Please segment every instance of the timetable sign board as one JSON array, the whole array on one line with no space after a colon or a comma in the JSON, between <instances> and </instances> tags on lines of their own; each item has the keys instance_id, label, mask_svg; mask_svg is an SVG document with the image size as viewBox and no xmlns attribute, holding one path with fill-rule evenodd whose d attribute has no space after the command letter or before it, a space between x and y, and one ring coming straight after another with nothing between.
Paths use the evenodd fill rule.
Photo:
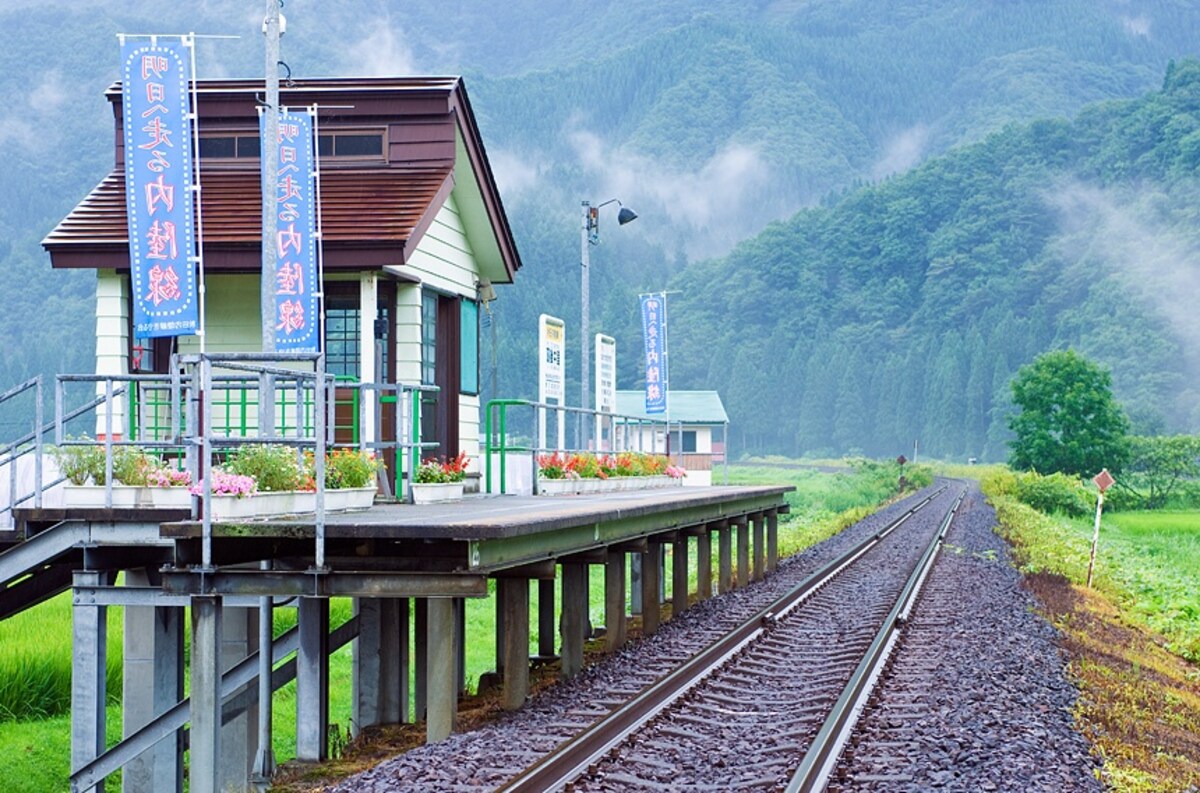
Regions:
<instances>
[{"instance_id":1,"label":"timetable sign board","mask_svg":"<svg viewBox=\"0 0 1200 793\"><path fill-rule=\"evenodd\" d=\"M565 324L563 320L542 313L539 319L539 401L544 403L552 399L562 402L565 394L564 376Z\"/></svg>"}]
</instances>

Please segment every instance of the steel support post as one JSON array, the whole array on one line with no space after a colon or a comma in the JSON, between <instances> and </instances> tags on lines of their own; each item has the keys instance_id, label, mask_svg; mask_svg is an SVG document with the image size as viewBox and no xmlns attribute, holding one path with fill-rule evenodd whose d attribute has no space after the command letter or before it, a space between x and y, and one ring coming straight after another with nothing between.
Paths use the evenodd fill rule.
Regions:
<instances>
[{"instance_id":1,"label":"steel support post","mask_svg":"<svg viewBox=\"0 0 1200 793\"><path fill-rule=\"evenodd\" d=\"M767 527L766 550L767 558L766 565L768 574L776 571L778 566L778 514L777 510L772 510L767 513Z\"/></svg>"},{"instance_id":2,"label":"steel support post","mask_svg":"<svg viewBox=\"0 0 1200 793\"><path fill-rule=\"evenodd\" d=\"M503 693L502 704L505 710L516 710L524 704L529 691L529 580L522 578L502 578L497 581L497 592L503 605L503 613L498 615L504 625L502 654L503 658Z\"/></svg>"},{"instance_id":3,"label":"steel support post","mask_svg":"<svg viewBox=\"0 0 1200 793\"><path fill-rule=\"evenodd\" d=\"M427 694L426 743L433 743L445 739L453 732L457 705L457 667L455 602L450 598L433 598L427 600Z\"/></svg>"},{"instance_id":4,"label":"steel support post","mask_svg":"<svg viewBox=\"0 0 1200 793\"><path fill-rule=\"evenodd\" d=\"M503 677L505 660L505 629L506 625L504 600L507 588L500 585L500 581L497 581L495 592L495 619L494 623L495 637L495 672Z\"/></svg>"},{"instance_id":5,"label":"steel support post","mask_svg":"<svg viewBox=\"0 0 1200 793\"><path fill-rule=\"evenodd\" d=\"M568 679L580 673L583 668L583 648L588 616L588 565L584 563L563 563L562 606L561 675L564 679Z\"/></svg>"},{"instance_id":6,"label":"steel support post","mask_svg":"<svg viewBox=\"0 0 1200 793\"><path fill-rule=\"evenodd\" d=\"M223 719L220 764L219 785L221 791L245 791L251 788L251 778L258 747L258 722L257 685L252 682L235 692L235 696L250 690L254 704L235 717L227 720ZM224 606L222 618L221 653L222 674L240 663L258 648L258 609Z\"/></svg>"},{"instance_id":7,"label":"steel support post","mask_svg":"<svg viewBox=\"0 0 1200 793\"><path fill-rule=\"evenodd\" d=\"M697 536L697 590L698 600L706 600L712 596L712 543L711 532L706 528Z\"/></svg>"},{"instance_id":8,"label":"steel support post","mask_svg":"<svg viewBox=\"0 0 1200 793\"><path fill-rule=\"evenodd\" d=\"M689 540L687 536L681 533L673 544L672 563L672 618L677 617L687 609L688 603L688 572Z\"/></svg>"},{"instance_id":9,"label":"steel support post","mask_svg":"<svg viewBox=\"0 0 1200 793\"><path fill-rule=\"evenodd\" d=\"M760 581L764 578L765 562L764 535L765 527L765 516L760 513L753 516L752 521L752 580Z\"/></svg>"},{"instance_id":10,"label":"steel support post","mask_svg":"<svg viewBox=\"0 0 1200 793\"><path fill-rule=\"evenodd\" d=\"M732 569L732 549L731 526L723 525L718 530L718 577L719 593L724 594L733 590Z\"/></svg>"},{"instance_id":11,"label":"steel support post","mask_svg":"<svg viewBox=\"0 0 1200 793\"><path fill-rule=\"evenodd\" d=\"M106 657L106 607L86 604L77 596L73 607L72 618L71 735L71 767L73 772L88 764L105 751ZM102 584L102 574L88 571L74 573L74 586L79 587L94 587ZM102 779L83 790L103 793L105 786Z\"/></svg>"},{"instance_id":12,"label":"steel support post","mask_svg":"<svg viewBox=\"0 0 1200 793\"><path fill-rule=\"evenodd\" d=\"M626 599L625 552L609 549L605 570L605 605L606 649L610 652L617 650L626 643Z\"/></svg>"},{"instance_id":13,"label":"steel support post","mask_svg":"<svg viewBox=\"0 0 1200 793\"><path fill-rule=\"evenodd\" d=\"M296 758L301 761L318 762L327 760L329 715L328 708L328 674L329 602L328 598L302 597L298 599L297 618L299 645L296 658Z\"/></svg>"},{"instance_id":14,"label":"steel support post","mask_svg":"<svg viewBox=\"0 0 1200 793\"><path fill-rule=\"evenodd\" d=\"M738 588L746 587L749 582L750 563L749 556L749 524L744 520L735 524L737 536L736 584Z\"/></svg>"},{"instance_id":15,"label":"steel support post","mask_svg":"<svg viewBox=\"0 0 1200 793\"><path fill-rule=\"evenodd\" d=\"M555 626L555 579L540 579L538 583L538 653L541 658L547 659L556 657L555 648L555 639L557 632Z\"/></svg>"},{"instance_id":16,"label":"steel support post","mask_svg":"<svg viewBox=\"0 0 1200 793\"><path fill-rule=\"evenodd\" d=\"M642 618L643 624L643 636L648 636L656 631L659 627L661 615L658 598L660 586L660 562L662 555L662 544L651 542L646 552L640 555L642 559L642 575L641 588L643 608Z\"/></svg>"},{"instance_id":17,"label":"steel support post","mask_svg":"<svg viewBox=\"0 0 1200 793\"><path fill-rule=\"evenodd\" d=\"M425 721L427 716L428 662L428 608L430 600L426 598L419 598L414 600L414 639L415 643L414 654L414 705L415 709L414 720L418 722Z\"/></svg>"},{"instance_id":18,"label":"steel support post","mask_svg":"<svg viewBox=\"0 0 1200 793\"><path fill-rule=\"evenodd\" d=\"M643 611L642 588L642 565L643 559L641 553L632 553L630 557L630 579L629 583L630 593L630 613L636 615L641 615Z\"/></svg>"},{"instance_id":19,"label":"steel support post","mask_svg":"<svg viewBox=\"0 0 1200 793\"><path fill-rule=\"evenodd\" d=\"M221 714L221 698L220 685L221 675L220 652L223 607L221 596L193 596L191 606L192 640L190 654L191 671L189 753L189 790L193 793L223 793L220 786Z\"/></svg>"},{"instance_id":20,"label":"steel support post","mask_svg":"<svg viewBox=\"0 0 1200 793\"><path fill-rule=\"evenodd\" d=\"M353 659L352 680L353 694L351 728L353 735L357 736L363 728L376 725L398 723L404 720L407 705L406 686L407 659L402 651L407 649L407 600L398 598L357 598L353 604L359 621L359 632L352 649Z\"/></svg>"},{"instance_id":21,"label":"steel support post","mask_svg":"<svg viewBox=\"0 0 1200 793\"><path fill-rule=\"evenodd\" d=\"M123 637L122 736L127 738L182 699L184 690L183 633L184 609L178 607L130 606L125 609ZM158 793L162 791L183 791L183 733L177 731L173 737L163 740L128 763L122 770L122 793ZM125 586L150 586L150 579L146 570L128 570L125 575Z\"/></svg>"}]
</instances>

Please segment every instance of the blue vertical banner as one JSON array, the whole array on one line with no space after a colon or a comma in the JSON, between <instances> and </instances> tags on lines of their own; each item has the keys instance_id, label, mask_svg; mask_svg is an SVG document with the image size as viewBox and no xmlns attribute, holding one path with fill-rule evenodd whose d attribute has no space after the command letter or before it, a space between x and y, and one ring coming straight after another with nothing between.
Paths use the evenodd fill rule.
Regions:
<instances>
[{"instance_id":1,"label":"blue vertical banner","mask_svg":"<svg viewBox=\"0 0 1200 793\"><path fill-rule=\"evenodd\" d=\"M122 41L124 155L134 338L177 336L197 333L198 314L194 219L192 124L189 105L190 56L182 42L159 43L153 38L150 43Z\"/></svg>"},{"instance_id":2,"label":"blue vertical banner","mask_svg":"<svg viewBox=\"0 0 1200 793\"><path fill-rule=\"evenodd\" d=\"M665 296L660 294L641 294L641 304L645 353L645 409L647 414L658 414L667 412L668 376L668 366L666 342L666 313Z\"/></svg>"},{"instance_id":3,"label":"blue vertical banner","mask_svg":"<svg viewBox=\"0 0 1200 793\"><path fill-rule=\"evenodd\" d=\"M311 118L307 112L295 113L283 108L279 114L278 131L270 137L265 130L265 114L260 115L260 135L265 144L272 139L277 148L278 178L275 186L263 185L263 190L275 189L278 201L278 229L276 233L276 270L274 274L276 350L282 351L319 352L319 324L317 251L314 150Z\"/></svg>"}]
</instances>

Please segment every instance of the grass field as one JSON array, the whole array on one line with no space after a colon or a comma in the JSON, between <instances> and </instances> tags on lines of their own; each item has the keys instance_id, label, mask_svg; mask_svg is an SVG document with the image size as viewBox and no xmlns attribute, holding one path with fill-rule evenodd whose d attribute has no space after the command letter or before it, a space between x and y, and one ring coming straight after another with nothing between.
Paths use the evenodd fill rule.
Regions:
<instances>
[{"instance_id":1,"label":"grass field","mask_svg":"<svg viewBox=\"0 0 1200 793\"><path fill-rule=\"evenodd\" d=\"M70 628L71 600L63 595L0 624L0 745L6 749L5 761L0 764L0 789L47 793L65 790L69 768ZM779 542L781 557L795 553L838 532L895 495L896 468L884 465L831 474L811 470L730 466L730 482L736 484L789 484L797 489L787 497L793 513L780 520ZM467 678L472 688L481 674L495 667L494 600L467 600ZM351 654L349 645L333 655L330 662L330 718L344 733L350 723ZM293 682L274 694L274 748L279 762L292 758L295 752L294 712L295 687ZM120 693L121 609L109 609L109 652L108 661L110 701ZM590 616L594 625L604 624L603 576L592 571ZM344 598L331 602L331 624L335 626L351 616L351 604ZM109 706L107 732L110 746L120 736L120 708ZM295 624L294 610L278 609L274 628L277 635ZM531 621L536 627L537 589L531 591ZM689 554L693 586L696 579L694 548ZM536 634L533 630L530 652L536 652ZM670 575L665 582L670 598ZM118 782L110 782L110 789L118 789Z\"/></svg>"},{"instance_id":2,"label":"grass field","mask_svg":"<svg viewBox=\"0 0 1200 793\"><path fill-rule=\"evenodd\" d=\"M1093 521L1047 516L1007 496L992 496L1003 531L1013 544L1018 562L1062 637L1072 677L1081 694L1074 713L1077 724L1103 758L1108 787L1122 793L1185 792L1200 789L1200 592L1200 512L1143 512L1106 515L1102 524L1094 589L1084 588Z\"/></svg>"}]
</instances>

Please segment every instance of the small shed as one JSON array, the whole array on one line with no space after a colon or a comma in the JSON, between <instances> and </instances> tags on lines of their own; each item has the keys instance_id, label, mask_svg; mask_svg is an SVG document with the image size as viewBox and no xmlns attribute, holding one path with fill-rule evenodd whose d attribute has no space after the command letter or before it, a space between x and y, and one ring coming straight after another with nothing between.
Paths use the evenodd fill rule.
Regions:
<instances>
[{"instance_id":1,"label":"small shed","mask_svg":"<svg viewBox=\"0 0 1200 793\"><path fill-rule=\"evenodd\" d=\"M639 390L618 390L615 412L619 415L670 423L669 438L662 423L653 429L643 428L640 432L647 436L641 439L644 448L665 449L674 462L687 470L686 485L711 485L714 464L725 464L728 417L718 391L694 391L672 390L668 393L669 414L648 415L645 410L645 393Z\"/></svg>"}]
</instances>

